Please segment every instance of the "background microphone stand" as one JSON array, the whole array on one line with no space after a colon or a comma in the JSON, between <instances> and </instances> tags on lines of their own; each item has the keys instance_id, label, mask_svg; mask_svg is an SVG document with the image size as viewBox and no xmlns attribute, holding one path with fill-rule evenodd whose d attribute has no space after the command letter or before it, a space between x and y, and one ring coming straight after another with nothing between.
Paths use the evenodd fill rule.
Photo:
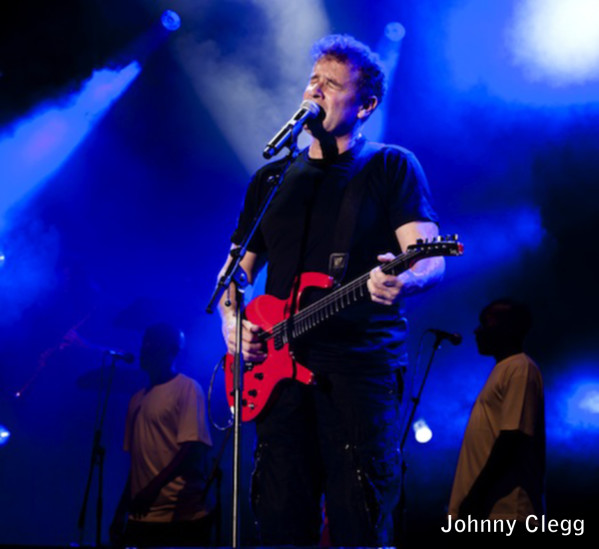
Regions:
<instances>
[{"instance_id":1,"label":"background microphone stand","mask_svg":"<svg viewBox=\"0 0 599 549\"><path fill-rule=\"evenodd\" d=\"M234 284L236 311L236 345L233 364L233 454L232 477L232 547L239 547L239 524L240 458L241 424L243 355L242 345L243 294L248 282L248 276L241 266L241 262L247 251L247 247L279 188L289 167L298 154L297 145L294 138L290 143L287 161L279 174L270 176L267 180L271 186L261 206L240 246L230 251L232 260L218 282L206 309L207 313L213 313L215 304L219 302L224 292L229 290L230 286Z\"/></svg>"},{"instance_id":2,"label":"background microphone stand","mask_svg":"<svg viewBox=\"0 0 599 549\"><path fill-rule=\"evenodd\" d=\"M411 398L411 409L400 443L401 469L401 478L400 499L395 514L394 524L396 532L397 544L402 546L405 540L399 538L405 538L406 534L406 509L405 480L407 465L404 456L403 449L414 418L417 407L420 402L422 393L435 355L444 337L441 333L436 333L432 352L420 385L417 395Z\"/></svg>"},{"instance_id":3,"label":"background microphone stand","mask_svg":"<svg viewBox=\"0 0 599 549\"><path fill-rule=\"evenodd\" d=\"M106 412L109 396L116 367L116 362L120 357L116 355L112 355L112 360L109 370L106 388L103 400L100 391L96 419L96 425L93 442L89 471L82 505L78 521L78 526L80 533L79 545L83 544L85 520L89 495L95 467L98 466L98 487L96 509L96 523L95 544L96 548L101 546L101 531L103 504L103 474L105 450L101 443L102 435L102 430Z\"/></svg>"}]
</instances>

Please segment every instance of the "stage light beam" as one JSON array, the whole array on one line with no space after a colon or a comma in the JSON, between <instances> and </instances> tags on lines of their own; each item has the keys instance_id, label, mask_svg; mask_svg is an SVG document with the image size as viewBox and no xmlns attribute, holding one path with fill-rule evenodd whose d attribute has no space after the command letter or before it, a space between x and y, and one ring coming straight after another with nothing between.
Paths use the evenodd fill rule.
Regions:
<instances>
[{"instance_id":1,"label":"stage light beam","mask_svg":"<svg viewBox=\"0 0 599 549\"><path fill-rule=\"evenodd\" d=\"M387 97L371 116L368 123L367 132L369 139L376 141L380 141L384 140L385 133L388 114L388 106L393 88L392 84L397 67L399 63L401 45L406 33L404 26L398 22L390 22L385 26L383 34L376 46L375 50L379 57L385 71L387 79Z\"/></svg>"},{"instance_id":2,"label":"stage light beam","mask_svg":"<svg viewBox=\"0 0 599 549\"><path fill-rule=\"evenodd\" d=\"M0 180L2 184L0 191L0 235L6 222L5 217L10 208L30 194L60 168L89 133L113 103L129 86L142 69L135 60L123 68L115 70L107 69L97 70L79 91L64 99L56 105L43 105L27 118L22 120L12 128L0 134Z\"/></svg>"},{"instance_id":3,"label":"stage light beam","mask_svg":"<svg viewBox=\"0 0 599 549\"><path fill-rule=\"evenodd\" d=\"M214 119L215 123L250 174L263 164L261 156L262 147L257 147L255 143L265 143L297 107L311 67L308 51L313 42L331 30L323 0L305 0L301 2L273 2L269 0L255 0L246 4L260 23L255 25L249 35L238 37L229 44L190 31L194 26L201 25L202 11L195 8L195 2L183 2L178 5L187 28L178 33L175 42L176 55L187 73L195 91ZM306 143L303 132L297 140L301 149ZM277 67L277 77L271 83L273 67ZM261 63L253 63L253 59L259 59ZM260 35L253 29L260 29Z\"/></svg>"}]
</instances>

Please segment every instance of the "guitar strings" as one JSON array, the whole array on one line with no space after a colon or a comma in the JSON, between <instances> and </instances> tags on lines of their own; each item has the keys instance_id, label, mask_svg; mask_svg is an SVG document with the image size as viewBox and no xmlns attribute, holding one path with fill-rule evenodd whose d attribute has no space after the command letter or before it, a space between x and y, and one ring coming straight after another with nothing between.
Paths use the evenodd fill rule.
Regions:
<instances>
[{"instance_id":1,"label":"guitar strings","mask_svg":"<svg viewBox=\"0 0 599 549\"><path fill-rule=\"evenodd\" d=\"M291 336L295 337L303 333L352 303L365 296L364 290L370 273L366 273L346 285L339 288L315 303L308 305L293 316ZM383 272L392 271L402 264L410 262L413 258L422 253L422 249L414 249L398 256L390 262L380 265ZM278 336L282 337L289 332L289 317L277 323L270 333L266 333L263 337L264 341ZM344 303L343 299L353 293L355 295ZM451 242L444 242L441 247L446 247ZM329 310L333 304L337 305L335 310ZM320 314L320 318L314 318Z\"/></svg>"},{"instance_id":2,"label":"guitar strings","mask_svg":"<svg viewBox=\"0 0 599 549\"><path fill-rule=\"evenodd\" d=\"M310 319L320 313L324 314L324 318L318 319L316 324L361 298L365 296L365 285L369 277L369 273L367 273L329 294L317 302L307 306L294 315L293 319L292 336L300 335L308 329L314 326L314 324L305 325ZM383 272L391 271L404 263L408 262L420 252L412 251L397 257L392 261L381 266ZM289 317L273 326L271 333L264 337L265 341L272 337L281 336L288 332L288 325ZM349 300L344 304L343 298L350 296L351 292L354 294L353 301ZM338 307L335 311L327 311L335 302ZM357 296L355 292L359 292Z\"/></svg>"}]
</instances>

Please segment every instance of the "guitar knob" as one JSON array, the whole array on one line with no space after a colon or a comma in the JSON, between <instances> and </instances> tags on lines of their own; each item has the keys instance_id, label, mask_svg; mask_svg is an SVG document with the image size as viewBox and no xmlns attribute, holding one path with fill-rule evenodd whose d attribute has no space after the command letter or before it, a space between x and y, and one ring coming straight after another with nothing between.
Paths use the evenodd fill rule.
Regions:
<instances>
[{"instance_id":1,"label":"guitar knob","mask_svg":"<svg viewBox=\"0 0 599 549\"><path fill-rule=\"evenodd\" d=\"M256 397L258 393L257 394L257 390L253 389L248 391L248 395L252 397Z\"/></svg>"},{"instance_id":2,"label":"guitar knob","mask_svg":"<svg viewBox=\"0 0 599 549\"><path fill-rule=\"evenodd\" d=\"M263 380L264 378L264 374L262 372L258 372L254 374L255 379L259 380Z\"/></svg>"}]
</instances>

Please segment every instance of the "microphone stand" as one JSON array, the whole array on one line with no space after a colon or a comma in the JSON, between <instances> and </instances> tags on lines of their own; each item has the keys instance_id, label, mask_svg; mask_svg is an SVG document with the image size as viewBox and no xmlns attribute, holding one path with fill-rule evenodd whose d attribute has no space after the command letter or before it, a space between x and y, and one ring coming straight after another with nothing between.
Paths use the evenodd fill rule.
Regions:
<instances>
[{"instance_id":1,"label":"microphone stand","mask_svg":"<svg viewBox=\"0 0 599 549\"><path fill-rule=\"evenodd\" d=\"M412 405L409 417L404 430L400 444L401 468L401 479L400 498L396 512L395 520L396 526L400 533L398 540L398 546L400 541L399 537L406 535L406 507L405 484L405 479L407 467L403 452L404 446L413 421L417 407L420 402L422 393L435 355L440 346L443 336L437 333L435 339L432 352L423 377L420 386L419 390L416 396L411 398Z\"/></svg>"},{"instance_id":2,"label":"microphone stand","mask_svg":"<svg viewBox=\"0 0 599 549\"><path fill-rule=\"evenodd\" d=\"M241 429L242 383L243 360L242 344L243 293L248 284L248 279L247 275L241 266L241 262L247 251L247 247L257 229L280 186L289 167L298 154L297 144L294 139L290 144L286 163L279 174L269 176L267 180L271 186L261 206L240 246L230 251L232 260L216 285L206 310L209 314L213 313L215 304L219 302L223 294L233 283L235 293L236 341L233 365L233 459L232 484L232 547L239 547L239 530L240 454Z\"/></svg>"},{"instance_id":3,"label":"microphone stand","mask_svg":"<svg viewBox=\"0 0 599 549\"><path fill-rule=\"evenodd\" d=\"M101 392L100 395L96 417L96 425L93 442L89 471L82 505L78 521L78 526L80 533L80 545L83 545L84 527L88 501L94 469L97 464L98 468L98 488L96 508L96 520L95 547L101 547L101 532L103 497L103 477L105 450L101 443L103 425L113 378L116 367L117 356L112 356L112 360L105 394L103 402L101 406Z\"/></svg>"}]
</instances>

